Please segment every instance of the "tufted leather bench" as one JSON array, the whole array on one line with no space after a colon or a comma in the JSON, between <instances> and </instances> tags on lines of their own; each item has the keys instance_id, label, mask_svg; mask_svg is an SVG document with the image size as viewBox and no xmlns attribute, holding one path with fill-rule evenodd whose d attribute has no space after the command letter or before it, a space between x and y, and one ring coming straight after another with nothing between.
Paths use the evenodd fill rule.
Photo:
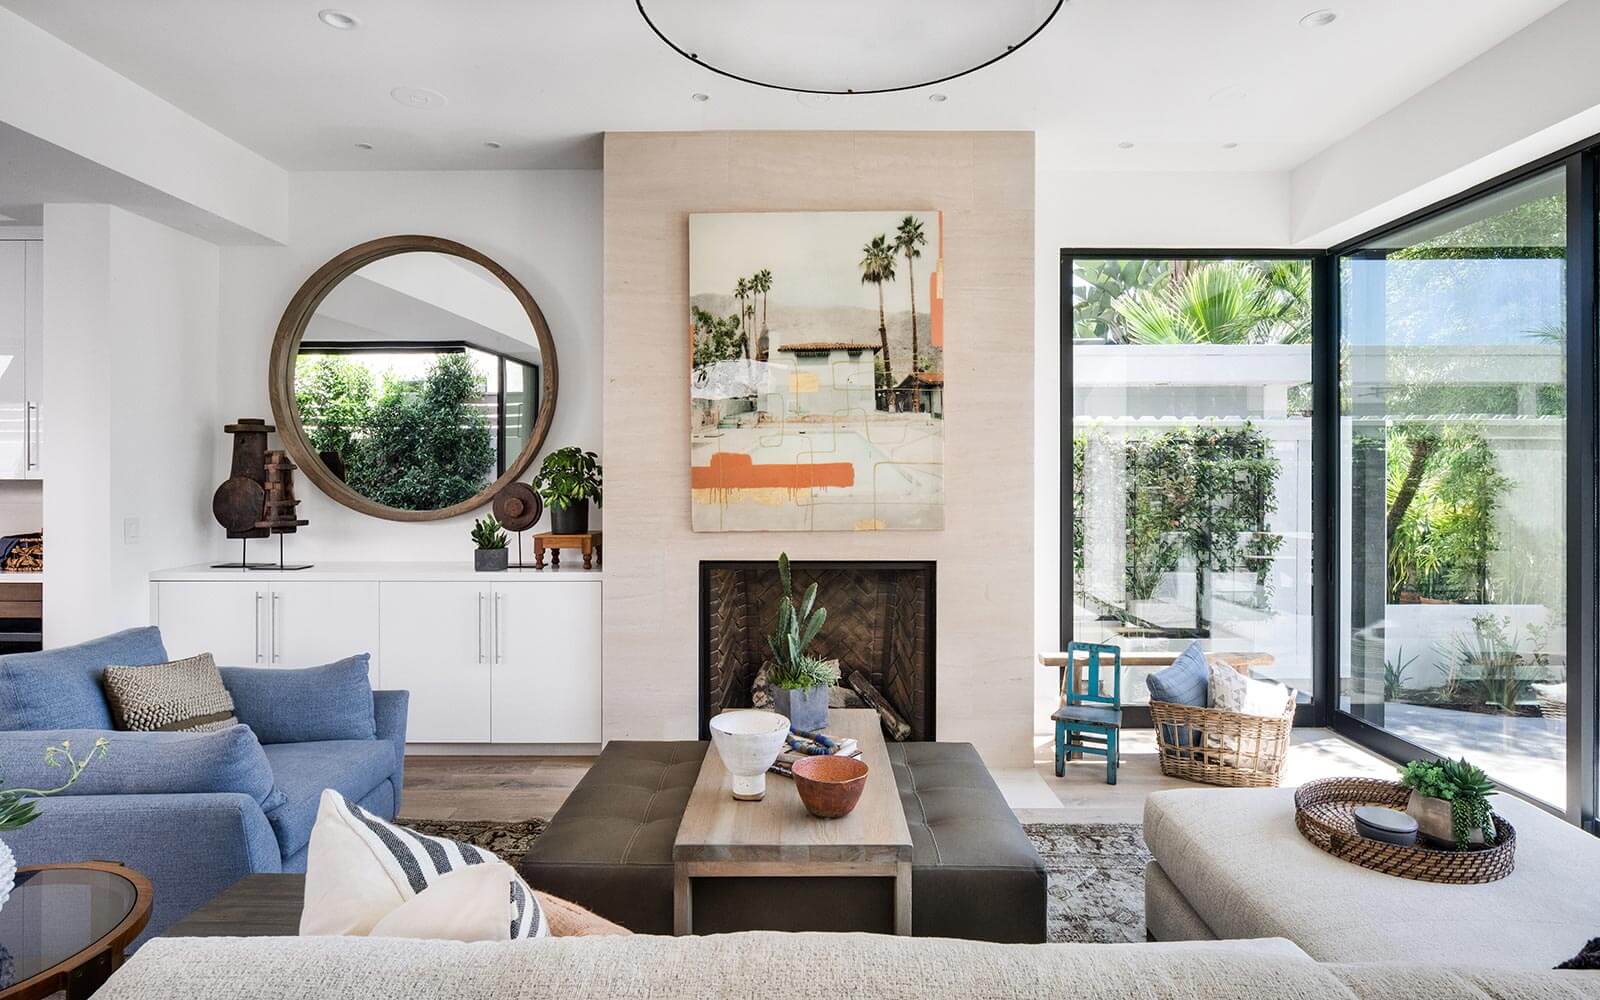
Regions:
<instances>
[{"instance_id":1,"label":"tufted leather bench","mask_svg":"<svg viewBox=\"0 0 1600 1000\"><path fill-rule=\"evenodd\" d=\"M888 747L913 842L913 934L1009 942L1043 942L1046 937L1047 875L1040 858L970 743L907 743ZM672 845L708 743L692 741L661 742L616 741L608 745L518 867L534 887L573 901L641 933L672 934ZM753 928L792 930L886 930L892 905L888 880L840 878L717 878L696 888L696 930L702 933Z\"/></svg>"}]
</instances>

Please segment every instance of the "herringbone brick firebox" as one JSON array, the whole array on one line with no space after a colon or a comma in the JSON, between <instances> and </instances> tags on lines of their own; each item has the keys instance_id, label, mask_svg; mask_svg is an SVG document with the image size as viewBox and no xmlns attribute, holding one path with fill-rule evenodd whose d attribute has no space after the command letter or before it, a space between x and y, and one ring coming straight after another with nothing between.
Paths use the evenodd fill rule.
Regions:
<instances>
[{"instance_id":1,"label":"herringbone brick firebox","mask_svg":"<svg viewBox=\"0 0 1600 1000\"><path fill-rule=\"evenodd\" d=\"M818 583L818 604L828 610L825 626L811 648L819 656L838 659L845 679L854 671L862 671L911 727L910 740L934 740L935 656L935 566L934 562L836 561L793 561L793 584L797 598L812 582ZM765 660L771 658L766 639L775 620L781 593L775 562L719 562L700 563L700 725L702 738L709 738L708 719L724 709L750 707L752 683Z\"/></svg>"}]
</instances>

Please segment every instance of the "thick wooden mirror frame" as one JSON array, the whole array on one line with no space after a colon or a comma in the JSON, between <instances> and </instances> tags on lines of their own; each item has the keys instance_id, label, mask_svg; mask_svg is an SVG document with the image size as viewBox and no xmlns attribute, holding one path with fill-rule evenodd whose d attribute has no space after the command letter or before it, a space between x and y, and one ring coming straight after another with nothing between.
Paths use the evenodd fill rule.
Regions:
<instances>
[{"instance_id":1,"label":"thick wooden mirror frame","mask_svg":"<svg viewBox=\"0 0 1600 1000\"><path fill-rule=\"evenodd\" d=\"M296 292L280 320L270 354L268 395L283 446L300 470L327 495L350 509L379 518L405 522L439 520L466 514L491 501L496 492L520 478L534 460L547 435L556 404L558 380L556 348L541 309L522 284L499 264L468 246L447 239L422 235L398 235L373 240L346 250L319 268ZM307 325L323 299L345 278L372 261L407 252L432 252L452 255L471 261L495 275L518 299L534 328L542 357L540 408L523 449L499 478L469 499L438 510L407 510L384 505L359 494L328 470L307 439L294 402L295 359Z\"/></svg>"}]
</instances>

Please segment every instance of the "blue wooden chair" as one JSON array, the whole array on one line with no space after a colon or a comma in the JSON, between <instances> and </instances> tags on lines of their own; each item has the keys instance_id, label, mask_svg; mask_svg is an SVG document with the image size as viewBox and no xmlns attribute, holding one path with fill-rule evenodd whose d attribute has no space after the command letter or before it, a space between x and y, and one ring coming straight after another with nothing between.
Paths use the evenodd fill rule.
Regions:
<instances>
[{"instance_id":1,"label":"blue wooden chair","mask_svg":"<svg viewBox=\"0 0 1600 1000\"><path fill-rule=\"evenodd\" d=\"M1115 786L1119 752L1119 736L1122 723L1120 647L1114 645L1074 642L1068 644L1069 668L1064 675L1060 706L1051 717L1055 724L1055 774L1063 778L1067 756L1096 755L1106 758L1106 783ZM1114 692L1109 697L1104 694L1101 679L1102 657L1110 653ZM1087 655L1084 691L1077 691L1078 668L1075 654L1080 652Z\"/></svg>"}]
</instances>

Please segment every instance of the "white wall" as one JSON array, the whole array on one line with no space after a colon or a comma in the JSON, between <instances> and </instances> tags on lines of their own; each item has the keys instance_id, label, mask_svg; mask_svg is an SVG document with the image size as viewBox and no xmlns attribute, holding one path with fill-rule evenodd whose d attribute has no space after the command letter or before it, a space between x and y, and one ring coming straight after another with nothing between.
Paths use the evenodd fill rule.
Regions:
<instances>
[{"instance_id":1,"label":"white wall","mask_svg":"<svg viewBox=\"0 0 1600 1000\"><path fill-rule=\"evenodd\" d=\"M44 496L44 523L48 537L48 574L45 631L47 647L147 622L149 570L205 557L213 469L210 427L218 418L216 331L218 311L219 252L215 246L105 204L45 206L44 311L46 340L42 453L48 486ZM130 517L138 520L137 540L124 540L124 524Z\"/></svg>"},{"instance_id":2,"label":"white wall","mask_svg":"<svg viewBox=\"0 0 1600 1000\"><path fill-rule=\"evenodd\" d=\"M273 419L267 396L267 355L282 312L303 281L328 260L349 247L378 237L409 233L442 236L470 245L501 264L524 284L543 310L558 349L559 399L544 451L573 443L598 451L601 431L601 176L599 171L506 171L502 172L336 172L291 174L289 239L283 247L231 247L221 250L221 321L218 328L222 420L209 425L214 485L227 477L229 446L220 423L245 415ZM286 541L290 559L300 561L367 560L470 560L469 516L441 522L398 523L358 514L328 499L303 475L296 480L301 515L311 522ZM212 555L237 558L237 549L213 521L204 535ZM261 557L272 543L257 542Z\"/></svg>"},{"instance_id":3,"label":"white wall","mask_svg":"<svg viewBox=\"0 0 1600 1000\"><path fill-rule=\"evenodd\" d=\"M1292 174L1292 236L1297 245L1328 247L1600 132L1600 74L1593 71L1595 39L1600 37L1600 2L1572 0L1297 167Z\"/></svg>"},{"instance_id":4,"label":"white wall","mask_svg":"<svg viewBox=\"0 0 1600 1000\"><path fill-rule=\"evenodd\" d=\"M285 228L286 174L280 167L10 11L0 8L0 123L41 141L7 150L23 162L7 164L7 171L55 168L57 175L32 178L60 202L131 200L143 213L219 242L260 242L281 239Z\"/></svg>"}]
</instances>

